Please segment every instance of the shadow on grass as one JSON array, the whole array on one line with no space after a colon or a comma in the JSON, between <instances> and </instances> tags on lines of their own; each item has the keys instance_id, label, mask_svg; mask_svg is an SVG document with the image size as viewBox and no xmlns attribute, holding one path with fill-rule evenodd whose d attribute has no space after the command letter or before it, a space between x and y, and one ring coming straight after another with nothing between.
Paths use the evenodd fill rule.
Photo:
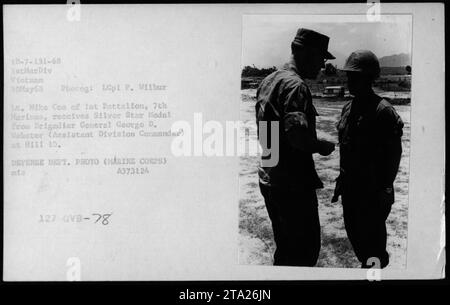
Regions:
<instances>
[{"instance_id":1,"label":"shadow on grass","mask_svg":"<svg viewBox=\"0 0 450 305\"><path fill-rule=\"evenodd\" d=\"M266 248L265 250L268 251L273 247L273 235L271 223L269 219L264 206L253 207L249 207L248 205L257 201L249 198L244 200L240 200L240 217L239 228L240 232L260 240L265 244Z\"/></svg>"},{"instance_id":2,"label":"shadow on grass","mask_svg":"<svg viewBox=\"0 0 450 305\"><path fill-rule=\"evenodd\" d=\"M322 249L319 258L318 267L329 267L331 266L339 268L357 268L361 265L355 256L351 243L347 237L339 237L331 234L329 235L322 235ZM331 262L329 258L334 258L336 261Z\"/></svg>"}]
</instances>

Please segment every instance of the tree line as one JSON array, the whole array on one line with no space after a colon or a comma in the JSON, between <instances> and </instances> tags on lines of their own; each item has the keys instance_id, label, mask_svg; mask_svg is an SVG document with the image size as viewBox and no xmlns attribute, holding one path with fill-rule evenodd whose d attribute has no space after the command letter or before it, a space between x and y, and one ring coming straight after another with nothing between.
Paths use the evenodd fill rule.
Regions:
<instances>
[{"instance_id":1,"label":"tree line","mask_svg":"<svg viewBox=\"0 0 450 305\"><path fill-rule=\"evenodd\" d=\"M257 68L257 67L253 65L254 66L245 66L242 70L241 76L244 77L264 77L268 75L277 70L278 69L274 66L270 68Z\"/></svg>"},{"instance_id":2,"label":"tree line","mask_svg":"<svg viewBox=\"0 0 450 305\"><path fill-rule=\"evenodd\" d=\"M241 77L265 77L278 69L274 66L270 68L258 68L254 65L252 66L245 66L242 70ZM409 66L403 67L382 67L382 72L385 72L387 74L403 74L406 69L406 74L411 75L411 66L407 65ZM324 75L329 76L337 75L338 70L336 65L332 65L331 63L327 63L323 71Z\"/></svg>"}]
</instances>

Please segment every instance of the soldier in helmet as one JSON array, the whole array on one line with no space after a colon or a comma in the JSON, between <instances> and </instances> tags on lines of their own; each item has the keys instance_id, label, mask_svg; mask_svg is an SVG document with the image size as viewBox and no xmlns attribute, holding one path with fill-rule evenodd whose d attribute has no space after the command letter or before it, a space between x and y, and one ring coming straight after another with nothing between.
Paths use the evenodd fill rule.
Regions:
<instances>
[{"instance_id":1,"label":"soldier in helmet","mask_svg":"<svg viewBox=\"0 0 450 305\"><path fill-rule=\"evenodd\" d=\"M333 203L341 196L343 208L345 228L356 255L364 268L369 268L375 264L382 268L386 267L389 263L389 255L386 250L387 234L385 222L391 210L391 206L394 202L394 189L393 184L398 170L402 152L401 138L402 134L403 122L391 104L374 93L372 89L372 84L379 75L380 71L378 59L372 52L365 50L360 50L352 53L348 58L343 69L347 74L349 92L354 96L353 100L346 104L343 108L340 120L337 125L340 149L340 174L337 180Z\"/></svg>"},{"instance_id":2,"label":"soldier in helmet","mask_svg":"<svg viewBox=\"0 0 450 305\"><path fill-rule=\"evenodd\" d=\"M279 156L278 163L274 166L264 166L262 159L258 172L260 187L272 225L276 247L274 258L274 265L302 266L314 266L317 261L321 244L320 235L320 227L316 189L324 187L316 172L312 154L330 155L334 148L334 143L317 139L315 123L317 112L313 105L310 91L304 80L316 78L326 59L335 58L327 51L329 38L317 32L307 29L299 29L291 45L292 59L283 68L267 76L261 83L257 91L256 116L257 125L260 130L260 122L279 122Z\"/></svg>"}]
</instances>

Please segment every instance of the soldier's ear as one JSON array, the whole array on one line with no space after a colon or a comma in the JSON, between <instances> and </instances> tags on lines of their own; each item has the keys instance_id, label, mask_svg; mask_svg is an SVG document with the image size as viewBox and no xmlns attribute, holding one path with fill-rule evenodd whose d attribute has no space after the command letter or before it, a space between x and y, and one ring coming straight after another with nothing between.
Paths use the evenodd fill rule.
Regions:
<instances>
[{"instance_id":1,"label":"soldier's ear","mask_svg":"<svg viewBox=\"0 0 450 305\"><path fill-rule=\"evenodd\" d=\"M298 57L304 54L305 52L305 47L294 43L291 43L291 51L293 56L294 54L294 57Z\"/></svg>"},{"instance_id":2,"label":"soldier's ear","mask_svg":"<svg viewBox=\"0 0 450 305\"><path fill-rule=\"evenodd\" d=\"M292 56L296 63L303 62L304 62L306 56L306 52L307 52L305 48L301 46L295 45L291 48L293 49Z\"/></svg>"}]
</instances>

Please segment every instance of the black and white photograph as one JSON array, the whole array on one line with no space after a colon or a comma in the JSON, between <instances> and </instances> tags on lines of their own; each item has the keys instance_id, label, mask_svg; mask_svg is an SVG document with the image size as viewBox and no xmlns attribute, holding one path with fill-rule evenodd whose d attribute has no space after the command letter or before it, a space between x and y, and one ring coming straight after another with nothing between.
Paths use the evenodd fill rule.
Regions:
<instances>
[{"instance_id":1,"label":"black and white photograph","mask_svg":"<svg viewBox=\"0 0 450 305\"><path fill-rule=\"evenodd\" d=\"M243 19L243 51L240 112L246 128L254 123L250 132L251 142L266 135L257 128L262 120L279 122L278 146L278 162L274 165L264 166L264 156L242 156L240 160L240 217L239 224L240 242L239 263L244 264L348 268L369 268L375 265L384 268L405 268L407 249L411 90L411 79L414 69L411 65L412 19L410 15L382 15L382 22L372 23L363 15L245 15ZM269 144L270 150L277 149Z\"/></svg>"},{"instance_id":2,"label":"black and white photograph","mask_svg":"<svg viewBox=\"0 0 450 305\"><path fill-rule=\"evenodd\" d=\"M11 3L3 6L4 83L3 148L3 282L201 282L213 285L221 281L373 281L419 279L441 279L445 277L445 25L444 5L437 3L382 3L375 1L357 3L227 4L90 4L76 1L48 5ZM276 293L268 288L240 290L232 285L226 290L177 289L171 300L203 302L253 300L263 301Z\"/></svg>"}]
</instances>

